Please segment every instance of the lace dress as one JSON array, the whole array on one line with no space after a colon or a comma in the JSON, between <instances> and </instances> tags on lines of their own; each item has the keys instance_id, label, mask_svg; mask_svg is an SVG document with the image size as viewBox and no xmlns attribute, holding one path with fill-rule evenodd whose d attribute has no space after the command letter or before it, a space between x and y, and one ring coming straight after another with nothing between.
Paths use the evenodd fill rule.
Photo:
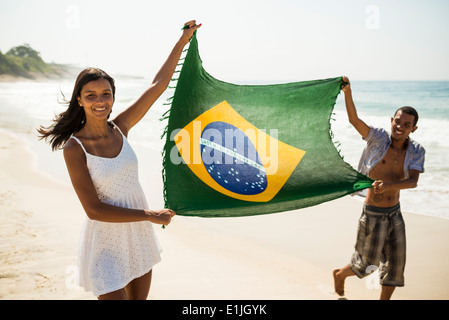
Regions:
<instances>
[{"instance_id":1,"label":"lace dress","mask_svg":"<svg viewBox=\"0 0 449 320\"><path fill-rule=\"evenodd\" d=\"M86 218L81 233L78 264L79 272L79 285L87 291L91 291L97 296L112 292L123 288L131 281L149 272L155 264L161 261L160 252L162 251L151 222L111 223L97 221ZM72 137L80 144L86 155L87 165L91 178L96 189L100 201L111 205L135 209L148 209L144 193L138 180L138 165L136 155L123 134L118 127L114 125L123 136L123 144L120 154L114 158L105 158L92 155L87 152L79 139Z\"/></svg>"}]
</instances>

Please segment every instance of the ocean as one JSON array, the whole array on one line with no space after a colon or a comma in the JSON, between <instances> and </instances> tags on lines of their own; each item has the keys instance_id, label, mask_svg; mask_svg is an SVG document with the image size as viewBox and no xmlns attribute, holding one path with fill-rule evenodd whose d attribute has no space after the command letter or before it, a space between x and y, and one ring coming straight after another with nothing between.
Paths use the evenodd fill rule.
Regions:
<instances>
[{"instance_id":1,"label":"ocean","mask_svg":"<svg viewBox=\"0 0 449 320\"><path fill-rule=\"evenodd\" d=\"M353 98L360 118L370 125L390 130L390 119L399 107L408 105L416 108L420 116L417 131L410 136L423 145L426 151L425 173L421 174L417 189L401 190L401 204L403 211L449 219L449 184L447 183L449 175L449 140L445 137L449 130L449 81L352 81ZM34 155L36 169L56 180L66 184L70 183L61 151L52 152L48 144L38 140L36 130L40 125L49 126L55 115L64 111L66 107L60 103L63 99L62 92L69 100L75 80L64 81L0 83L0 129L14 134L23 140ZM160 157L164 142L161 137L165 123L159 120L168 107L163 105L174 92L170 88L155 104L144 119L131 131L129 139L138 154L141 172L141 180L148 179L148 170L160 170L160 168L145 168L141 160L146 157ZM365 143L347 120L343 94L339 94L334 110L335 114L331 123L334 139L341 143L339 149L346 162L356 168ZM117 94L112 117L128 106L139 97L152 81L142 78L116 77ZM164 204L160 196L156 205ZM144 187L146 182L142 181Z\"/></svg>"}]
</instances>

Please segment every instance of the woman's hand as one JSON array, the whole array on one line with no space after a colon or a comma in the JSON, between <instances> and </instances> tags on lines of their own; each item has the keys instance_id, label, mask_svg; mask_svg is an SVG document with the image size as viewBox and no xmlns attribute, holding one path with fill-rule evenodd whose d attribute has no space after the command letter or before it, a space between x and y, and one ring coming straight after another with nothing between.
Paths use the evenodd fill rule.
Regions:
<instances>
[{"instance_id":1,"label":"woman's hand","mask_svg":"<svg viewBox=\"0 0 449 320\"><path fill-rule=\"evenodd\" d=\"M346 93L347 92L351 90L350 83L350 82L347 76L343 76L342 79L344 83L341 86L342 91Z\"/></svg>"},{"instance_id":2,"label":"woman's hand","mask_svg":"<svg viewBox=\"0 0 449 320\"><path fill-rule=\"evenodd\" d=\"M184 24L183 33L181 39L183 43L183 45L185 45L189 42L192 37L194 32L201 27L202 24L196 25L196 21L194 20L190 20L192 21L187 22Z\"/></svg>"},{"instance_id":3,"label":"woman's hand","mask_svg":"<svg viewBox=\"0 0 449 320\"><path fill-rule=\"evenodd\" d=\"M176 215L176 214L173 210L167 209L162 209L164 210L155 211L151 211L145 210L146 214L149 216L149 220L154 223L158 224L167 225L171 222L172 217Z\"/></svg>"}]
</instances>

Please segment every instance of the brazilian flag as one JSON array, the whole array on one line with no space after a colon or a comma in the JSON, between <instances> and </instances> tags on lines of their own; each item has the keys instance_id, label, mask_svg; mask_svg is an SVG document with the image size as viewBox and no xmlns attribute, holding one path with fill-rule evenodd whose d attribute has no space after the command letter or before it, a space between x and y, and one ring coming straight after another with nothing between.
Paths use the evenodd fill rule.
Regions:
<instances>
[{"instance_id":1,"label":"brazilian flag","mask_svg":"<svg viewBox=\"0 0 449 320\"><path fill-rule=\"evenodd\" d=\"M163 154L163 173L165 206L182 215L208 217L232 217L265 214L291 210L315 205L347 195L371 186L372 180L356 171L342 159L331 138L330 118L342 83L341 77L330 79L270 85L237 85L223 82L214 78L203 69L199 54L196 32L182 61L174 95L171 99L167 126L164 133L166 138Z\"/></svg>"}]
</instances>

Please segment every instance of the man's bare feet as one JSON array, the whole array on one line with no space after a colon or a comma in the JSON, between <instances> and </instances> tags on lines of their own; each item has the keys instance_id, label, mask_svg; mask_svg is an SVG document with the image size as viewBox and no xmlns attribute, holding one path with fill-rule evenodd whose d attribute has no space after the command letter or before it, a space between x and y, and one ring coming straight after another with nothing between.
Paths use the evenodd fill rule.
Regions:
<instances>
[{"instance_id":1,"label":"man's bare feet","mask_svg":"<svg viewBox=\"0 0 449 320\"><path fill-rule=\"evenodd\" d=\"M335 269L333 270L334 284L335 291L338 295L343 296L344 294L345 279L350 276L354 276L355 274L352 270L349 265L346 266L340 269Z\"/></svg>"},{"instance_id":2,"label":"man's bare feet","mask_svg":"<svg viewBox=\"0 0 449 320\"><path fill-rule=\"evenodd\" d=\"M334 286L335 292L340 296L344 296L344 289L345 277L342 277L341 274L342 269L335 269L333 270Z\"/></svg>"}]
</instances>

